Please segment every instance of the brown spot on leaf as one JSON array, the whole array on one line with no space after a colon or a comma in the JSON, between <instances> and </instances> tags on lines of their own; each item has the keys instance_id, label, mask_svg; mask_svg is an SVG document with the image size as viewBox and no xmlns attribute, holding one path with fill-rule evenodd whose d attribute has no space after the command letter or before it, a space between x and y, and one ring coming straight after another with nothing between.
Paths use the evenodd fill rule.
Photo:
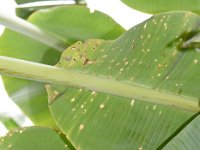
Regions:
<instances>
[{"instance_id":1,"label":"brown spot on leaf","mask_svg":"<svg viewBox=\"0 0 200 150\"><path fill-rule=\"evenodd\" d=\"M88 57L87 59L86 57L83 63L83 66L87 65L89 61Z\"/></svg>"}]
</instances>

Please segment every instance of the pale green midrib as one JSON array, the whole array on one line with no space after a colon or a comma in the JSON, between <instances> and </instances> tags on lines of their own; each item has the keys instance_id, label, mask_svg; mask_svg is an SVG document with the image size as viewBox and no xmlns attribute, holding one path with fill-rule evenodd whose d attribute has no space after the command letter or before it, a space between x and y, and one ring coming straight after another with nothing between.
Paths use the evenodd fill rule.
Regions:
<instances>
[{"instance_id":1,"label":"pale green midrib","mask_svg":"<svg viewBox=\"0 0 200 150\"><path fill-rule=\"evenodd\" d=\"M110 94L123 97L129 98L130 100L133 99L141 100L152 103L159 104L171 107L175 107L190 111L196 112L200 111L199 98L192 97L188 97L183 95L176 95L172 93L165 91L160 91L157 89L148 88L141 85L136 85L120 81L113 80L102 77L99 77L79 72L72 70L67 70L53 66L46 65L17 59L1 56L0 57L0 73L6 75L17 77L25 79L34 80L42 82L58 84L83 88L96 91Z\"/></svg>"}]
</instances>

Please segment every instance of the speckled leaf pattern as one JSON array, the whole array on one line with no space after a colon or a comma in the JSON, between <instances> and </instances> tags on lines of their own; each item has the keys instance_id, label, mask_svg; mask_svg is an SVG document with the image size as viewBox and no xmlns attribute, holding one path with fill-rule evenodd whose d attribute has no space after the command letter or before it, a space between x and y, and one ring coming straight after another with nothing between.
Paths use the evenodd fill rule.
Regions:
<instances>
[{"instance_id":1,"label":"speckled leaf pattern","mask_svg":"<svg viewBox=\"0 0 200 150\"><path fill-rule=\"evenodd\" d=\"M0 140L0 149L3 150L73 150L73 148L70 148L62 135L60 135L55 131L49 128L39 127L25 127L27 128L18 129L11 131L4 137L1 137Z\"/></svg>"},{"instance_id":2,"label":"speckled leaf pattern","mask_svg":"<svg viewBox=\"0 0 200 150\"><path fill-rule=\"evenodd\" d=\"M200 0L165 0L120 0L129 6L133 8L144 12L151 13L156 14L154 13L159 13L164 12L171 11L175 10L190 11L198 13L200 13Z\"/></svg>"},{"instance_id":3,"label":"speckled leaf pattern","mask_svg":"<svg viewBox=\"0 0 200 150\"><path fill-rule=\"evenodd\" d=\"M170 95L187 96L189 101L198 101L200 96L199 89L200 82L199 77L200 54L193 49L182 49L181 44L199 31L200 18L198 15L188 12L175 12L173 13L166 13L158 15L134 27L115 40L111 41L95 40L89 40L84 43L80 41L67 49L62 55L60 61L57 65L59 67L76 71L95 76L99 78L105 78L127 83L131 85L144 87L168 93L170 98ZM169 139L174 136L184 123L189 123L196 113L187 110L145 102L143 99L129 99L125 98L89 90L70 87L48 84L46 87L49 97L49 107L52 114L59 127L73 144L77 149L98 150L106 149L113 150L121 149L125 150L140 149L154 149L163 147Z\"/></svg>"},{"instance_id":4,"label":"speckled leaf pattern","mask_svg":"<svg viewBox=\"0 0 200 150\"><path fill-rule=\"evenodd\" d=\"M78 40L85 40L89 38L94 38L113 39L117 37L123 33L124 29L109 17L102 13L98 12L91 14L89 11L89 9L83 6L64 6L53 8L48 9L44 9L34 13L29 17L29 21L34 24L54 34L63 38L74 42ZM38 125L43 125L52 127L56 127L55 126L51 118L49 113L47 99L47 95L43 83L33 82L29 82L31 81L7 77L3 77L4 83L7 91L10 96L19 107L30 117L32 121ZM0 55L12 57L35 62L40 62L45 64L54 65L58 62L61 52L58 51L40 43L27 37L7 29L0 38Z\"/></svg>"},{"instance_id":5,"label":"speckled leaf pattern","mask_svg":"<svg viewBox=\"0 0 200 150\"><path fill-rule=\"evenodd\" d=\"M187 149L195 150L199 150L200 146L200 116L199 116L196 118L185 128L170 142L168 143L164 149L165 150L189 150Z\"/></svg>"}]
</instances>

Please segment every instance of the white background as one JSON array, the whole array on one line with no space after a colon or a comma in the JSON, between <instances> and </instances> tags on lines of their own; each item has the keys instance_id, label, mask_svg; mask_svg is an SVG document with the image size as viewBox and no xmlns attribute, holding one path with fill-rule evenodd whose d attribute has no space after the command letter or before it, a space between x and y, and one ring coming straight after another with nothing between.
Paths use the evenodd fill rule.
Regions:
<instances>
[{"instance_id":1,"label":"white background","mask_svg":"<svg viewBox=\"0 0 200 150\"><path fill-rule=\"evenodd\" d=\"M126 29L128 29L137 24L149 18L151 16L134 10L130 8L124 4L119 0L86 0L91 11L91 13L95 11L96 10L98 10L105 13L109 15L117 22ZM15 118L16 118L23 115L23 114L20 110L9 98L3 86L1 79L0 80L0 115L2 114L6 114ZM10 15L15 15L15 11L16 3L12 0L0 0L0 13L7 13ZM7 131L5 127L0 123L0 136L5 134ZM28 126L32 124L31 123L26 117L25 122L24 122L20 125L24 126ZM0 25L0 35L3 31L4 27ZM35 6L39 3L34 3ZM52 0L51 3L53 3Z\"/></svg>"}]
</instances>

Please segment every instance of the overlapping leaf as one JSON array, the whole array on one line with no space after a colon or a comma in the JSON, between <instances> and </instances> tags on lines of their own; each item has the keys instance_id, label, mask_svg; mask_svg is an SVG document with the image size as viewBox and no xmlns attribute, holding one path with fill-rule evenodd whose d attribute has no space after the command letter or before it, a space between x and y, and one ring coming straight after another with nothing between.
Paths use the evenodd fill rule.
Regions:
<instances>
[{"instance_id":1,"label":"overlapping leaf","mask_svg":"<svg viewBox=\"0 0 200 150\"><path fill-rule=\"evenodd\" d=\"M50 0L27 0L29 1L25 0L16 0L16 3L19 4L16 8L16 12L17 16L21 17L22 18L26 19L34 12L40 9L47 9L52 7L66 5L70 5L74 4L83 5L85 4L84 0L58 0L54 1ZM40 3L34 3L36 2L42 2ZM26 5L23 5L24 3ZM22 5L20 5L21 3ZM47 3L44 3L45 2ZM54 3L51 3L52 2Z\"/></svg>"},{"instance_id":2,"label":"overlapping leaf","mask_svg":"<svg viewBox=\"0 0 200 150\"><path fill-rule=\"evenodd\" d=\"M64 1L62 0L15 0L17 4L24 4L34 2L39 2L44 1L42 2L47 1ZM77 2L82 0L75 0L74 1L78 1ZM73 1L73 0L66 0L69 1Z\"/></svg>"},{"instance_id":3,"label":"overlapping leaf","mask_svg":"<svg viewBox=\"0 0 200 150\"><path fill-rule=\"evenodd\" d=\"M5 137L1 137L0 140L0 149L3 150L11 150L9 149L18 150L28 150L26 149L33 150L74 150L74 148L69 144L68 143L66 139L60 135L55 131L51 129L42 127L29 127L27 128L17 129L8 133Z\"/></svg>"},{"instance_id":4,"label":"overlapping leaf","mask_svg":"<svg viewBox=\"0 0 200 150\"><path fill-rule=\"evenodd\" d=\"M16 122L17 121L12 118L13 117L7 116L3 115L5 114L0 114L0 123L2 123L6 128L7 129L9 130L14 129L20 127L20 125Z\"/></svg>"},{"instance_id":5,"label":"overlapping leaf","mask_svg":"<svg viewBox=\"0 0 200 150\"><path fill-rule=\"evenodd\" d=\"M46 86L49 97L49 108L60 129L66 134L69 139L77 149L97 150L108 149L154 149L164 147L168 140L173 138L184 125L190 123L191 118L195 118L199 108L198 104L200 95L199 90L200 81L198 78L200 73L199 69L200 65L200 54L192 48L183 50L181 45L192 36L199 32L200 17L190 12L175 12L173 13L166 13L158 15L139 25L133 28L114 41L90 40L84 43L78 42L67 49L62 55L60 61L57 66L62 68L80 72L83 74L88 74L98 78L103 78L108 80L114 80L120 83L126 83L133 86L158 91L156 97L162 102L162 93L166 93L169 98L176 94L180 99L187 97L187 104L197 104L195 109L191 108L190 111L173 107L173 103L165 106L157 104L148 103L142 100L153 98L151 93L142 95L133 99L129 99L94 91L72 87L61 86L50 84ZM185 105L183 101L179 106ZM172 100L176 103L176 99ZM90 79L86 79L90 82Z\"/></svg>"},{"instance_id":6,"label":"overlapping leaf","mask_svg":"<svg viewBox=\"0 0 200 150\"><path fill-rule=\"evenodd\" d=\"M200 116L199 116L196 118L187 126L172 140L168 143L164 149L165 150L173 150L177 149L186 150L190 149L193 150L198 150L200 146Z\"/></svg>"},{"instance_id":7,"label":"overlapping leaf","mask_svg":"<svg viewBox=\"0 0 200 150\"><path fill-rule=\"evenodd\" d=\"M30 16L29 21L34 24L62 38L66 39L71 42L75 42L77 40L85 40L89 38L98 38L113 39L119 36L119 35L125 31L109 17L99 12L95 12L94 14L90 14L89 10L85 7L81 6L63 6L39 11ZM14 101L32 120L34 122L40 125L54 126L52 119L51 119L47 105L47 97L46 92L42 83L32 82L25 80L16 79L8 77L3 78L7 92ZM14 32L7 29L4 33L0 38L0 55L23 59L35 62L40 62L46 64L54 65L58 60L60 56L60 52L47 46L42 44L27 37Z\"/></svg>"},{"instance_id":8,"label":"overlapping leaf","mask_svg":"<svg viewBox=\"0 0 200 150\"><path fill-rule=\"evenodd\" d=\"M120 0L125 3L129 6L135 9L145 12L153 14L158 13L170 11L177 10L188 11L197 12L195 13L200 13L200 0L175 0L177 1L171 0L136 0Z\"/></svg>"}]
</instances>

